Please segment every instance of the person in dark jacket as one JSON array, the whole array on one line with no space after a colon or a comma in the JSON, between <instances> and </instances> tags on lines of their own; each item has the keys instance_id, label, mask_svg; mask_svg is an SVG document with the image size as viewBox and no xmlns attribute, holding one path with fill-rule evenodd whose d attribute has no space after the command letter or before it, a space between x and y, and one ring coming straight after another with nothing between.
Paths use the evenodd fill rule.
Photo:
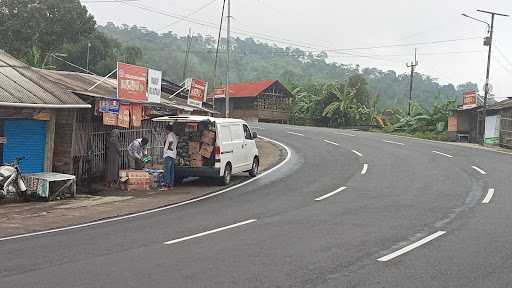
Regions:
<instances>
[{"instance_id":1,"label":"person in dark jacket","mask_svg":"<svg viewBox=\"0 0 512 288\"><path fill-rule=\"evenodd\" d=\"M111 185L118 185L119 183L120 157L121 159L121 147L119 139L120 132L116 128L111 133L108 143L106 159L106 179L108 188L113 186Z\"/></svg>"}]
</instances>

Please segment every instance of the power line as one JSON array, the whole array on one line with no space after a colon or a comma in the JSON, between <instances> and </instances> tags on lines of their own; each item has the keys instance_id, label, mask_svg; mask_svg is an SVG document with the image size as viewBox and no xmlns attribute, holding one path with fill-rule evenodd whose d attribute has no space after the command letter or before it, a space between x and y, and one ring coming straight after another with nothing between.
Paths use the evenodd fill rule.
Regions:
<instances>
[{"instance_id":1,"label":"power line","mask_svg":"<svg viewBox=\"0 0 512 288\"><path fill-rule=\"evenodd\" d=\"M512 67L512 61L509 60L507 56L503 53L497 44L496 42L495 45L495 46L500 55L504 58L507 63Z\"/></svg>"},{"instance_id":2,"label":"power line","mask_svg":"<svg viewBox=\"0 0 512 288\"><path fill-rule=\"evenodd\" d=\"M197 9L183 16L184 18L188 18L191 16L196 14L200 12L214 3L218 1L217 0L213 0L206 3ZM185 20L181 19L179 19L163 27L156 30L154 31L156 32L160 32L169 28Z\"/></svg>"},{"instance_id":3,"label":"power line","mask_svg":"<svg viewBox=\"0 0 512 288\"><path fill-rule=\"evenodd\" d=\"M333 51L344 51L361 50L378 49L382 48L401 47L413 46L430 45L436 44L453 42L471 40L477 39L481 39L481 37L467 37L465 38L461 38L442 40L435 41L421 42L412 43L396 44L391 44L372 46L362 47L348 48L344 48L332 50ZM328 50L326 50L326 52L331 52Z\"/></svg>"}]
</instances>

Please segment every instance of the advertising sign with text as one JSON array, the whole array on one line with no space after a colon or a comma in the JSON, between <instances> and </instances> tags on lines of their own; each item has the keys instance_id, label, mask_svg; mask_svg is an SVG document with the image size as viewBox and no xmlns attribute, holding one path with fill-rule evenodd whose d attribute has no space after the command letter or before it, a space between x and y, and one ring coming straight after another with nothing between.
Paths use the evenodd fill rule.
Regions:
<instances>
[{"instance_id":1,"label":"advertising sign with text","mask_svg":"<svg viewBox=\"0 0 512 288\"><path fill-rule=\"evenodd\" d=\"M198 107L202 107L202 103L206 100L207 84L208 83L203 80L195 79L188 79L186 84L188 85L189 89L188 104L194 106Z\"/></svg>"},{"instance_id":2,"label":"advertising sign with text","mask_svg":"<svg viewBox=\"0 0 512 288\"><path fill-rule=\"evenodd\" d=\"M135 101L147 101L147 79L148 73L147 68L137 66L118 62L117 67L117 96L119 99Z\"/></svg>"}]
</instances>

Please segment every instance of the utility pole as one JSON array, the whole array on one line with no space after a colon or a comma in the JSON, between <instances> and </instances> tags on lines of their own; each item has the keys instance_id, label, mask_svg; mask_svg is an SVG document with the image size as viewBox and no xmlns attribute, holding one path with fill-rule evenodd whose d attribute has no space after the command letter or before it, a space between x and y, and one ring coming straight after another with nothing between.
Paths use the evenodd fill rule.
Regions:
<instances>
[{"instance_id":1,"label":"utility pole","mask_svg":"<svg viewBox=\"0 0 512 288\"><path fill-rule=\"evenodd\" d=\"M408 62L406 65L409 68L411 68L410 79L409 95L408 108L408 116L411 116L411 107L412 97L413 83L413 79L414 75L415 67L418 66L417 55L417 49L415 49L414 60L414 61L409 64Z\"/></svg>"},{"instance_id":2,"label":"utility pole","mask_svg":"<svg viewBox=\"0 0 512 288\"><path fill-rule=\"evenodd\" d=\"M227 66L226 81L225 102L225 117L229 119L229 82L230 56L230 35L231 15L231 0L228 0L228 5L227 26Z\"/></svg>"},{"instance_id":3,"label":"utility pole","mask_svg":"<svg viewBox=\"0 0 512 288\"><path fill-rule=\"evenodd\" d=\"M223 2L221 16L217 41L215 59L214 66L214 70L213 74L214 78L213 83L213 87L215 88L217 84L216 79L217 81L217 71L218 59L219 49L222 33L223 22L225 9L226 0L223 0ZM213 110L215 110L215 95L212 99L212 102Z\"/></svg>"},{"instance_id":4,"label":"utility pole","mask_svg":"<svg viewBox=\"0 0 512 288\"><path fill-rule=\"evenodd\" d=\"M192 34L191 28L189 28L189 33L187 36L187 42L185 60L184 67L183 71L182 80L185 81L187 68L189 61L189 57L192 41L192 37L191 32Z\"/></svg>"},{"instance_id":5,"label":"utility pole","mask_svg":"<svg viewBox=\"0 0 512 288\"><path fill-rule=\"evenodd\" d=\"M89 62L90 50L91 44L92 43L88 42L87 51L86 70L90 71L89 70Z\"/></svg>"},{"instance_id":6,"label":"utility pole","mask_svg":"<svg viewBox=\"0 0 512 288\"><path fill-rule=\"evenodd\" d=\"M468 15L464 13L461 15L463 16L482 23L486 24L488 27L488 36L484 40L484 46L488 46L488 51L486 73L486 78L484 88L484 93L483 117L483 130L484 132L480 140L480 144L484 145L485 137L485 121L487 113L487 104L488 98L490 91L490 85L489 81L490 77L490 70L491 60L492 44L494 28L494 24L495 16L500 16L509 17L509 15L489 11L481 10L476 10L479 12L489 14L491 15L491 25L487 22L474 17ZM479 135L481 129L477 128L477 138ZM479 121L477 118L477 127L479 127Z\"/></svg>"},{"instance_id":7,"label":"utility pole","mask_svg":"<svg viewBox=\"0 0 512 288\"><path fill-rule=\"evenodd\" d=\"M484 132L481 139L481 144L484 144L485 139L485 121L487 113L487 103L490 90L489 80L490 76L491 55L492 49L493 32L494 28L494 22L495 16L501 16L508 17L509 15L493 12L481 10L476 10L479 12L489 14L491 15L491 23L490 28L488 33L489 35L485 40L483 45L488 46L488 55L486 73L486 78L485 82L484 93L483 118L483 122Z\"/></svg>"}]
</instances>

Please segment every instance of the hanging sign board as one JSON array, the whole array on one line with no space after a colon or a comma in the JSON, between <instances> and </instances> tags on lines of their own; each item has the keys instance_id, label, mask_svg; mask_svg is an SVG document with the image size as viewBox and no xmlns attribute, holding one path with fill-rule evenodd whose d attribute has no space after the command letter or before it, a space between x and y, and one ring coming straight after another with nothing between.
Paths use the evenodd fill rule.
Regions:
<instances>
[{"instance_id":1,"label":"hanging sign board","mask_svg":"<svg viewBox=\"0 0 512 288\"><path fill-rule=\"evenodd\" d=\"M113 126L117 126L118 120L118 115L113 113L110 113L106 112L108 113L103 113L103 124L106 125Z\"/></svg>"},{"instance_id":2,"label":"hanging sign board","mask_svg":"<svg viewBox=\"0 0 512 288\"><path fill-rule=\"evenodd\" d=\"M120 113L119 112L119 105L120 105L118 100L111 99L109 100L108 101L108 112L116 114Z\"/></svg>"},{"instance_id":3,"label":"hanging sign board","mask_svg":"<svg viewBox=\"0 0 512 288\"><path fill-rule=\"evenodd\" d=\"M142 67L118 62L117 65L117 98L119 99L135 101L147 101L147 82L148 72L147 68Z\"/></svg>"},{"instance_id":4,"label":"hanging sign board","mask_svg":"<svg viewBox=\"0 0 512 288\"><path fill-rule=\"evenodd\" d=\"M133 127L141 127L141 123L143 115L143 106L142 104L138 104L132 103L131 106L131 118Z\"/></svg>"},{"instance_id":5,"label":"hanging sign board","mask_svg":"<svg viewBox=\"0 0 512 288\"><path fill-rule=\"evenodd\" d=\"M451 116L449 117L448 118L448 132L457 132L458 130L458 121L456 116Z\"/></svg>"},{"instance_id":6,"label":"hanging sign board","mask_svg":"<svg viewBox=\"0 0 512 288\"><path fill-rule=\"evenodd\" d=\"M99 112L104 113L109 112L109 107L108 100L99 100L97 101L98 105L99 108L98 109Z\"/></svg>"},{"instance_id":7,"label":"hanging sign board","mask_svg":"<svg viewBox=\"0 0 512 288\"><path fill-rule=\"evenodd\" d=\"M477 95L476 91L468 91L464 93L463 98L463 109L469 109L477 107Z\"/></svg>"},{"instance_id":8,"label":"hanging sign board","mask_svg":"<svg viewBox=\"0 0 512 288\"><path fill-rule=\"evenodd\" d=\"M162 72L160 71L155 70L151 69L148 69L148 74L147 79L148 77L147 97L147 101L153 103L160 103L161 94L162 78Z\"/></svg>"},{"instance_id":9,"label":"hanging sign board","mask_svg":"<svg viewBox=\"0 0 512 288\"><path fill-rule=\"evenodd\" d=\"M213 97L218 98L224 98L225 96L225 90L227 89L223 88L216 88L213 93Z\"/></svg>"},{"instance_id":10,"label":"hanging sign board","mask_svg":"<svg viewBox=\"0 0 512 288\"><path fill-rule=\"evenodd\" d=\"M203 80L195 79L187 79L186 83L186 87L190 88L189 89L188 101L186 102L190 105L202 108L202 103L206 100L207 84L208 83Z\"/></svg>"},{"instance_id":11,"label":"hanging sign board","mask_svg":"<svg viewBox=\"0 0 512 288\"><path fill-rule=\"evenodd\" d=\"M130 105L125 104L121 104L120 107L117 121L117 125L121 127L128 128L129 128L130 120Z\"/></svg>"}]
</instances>

